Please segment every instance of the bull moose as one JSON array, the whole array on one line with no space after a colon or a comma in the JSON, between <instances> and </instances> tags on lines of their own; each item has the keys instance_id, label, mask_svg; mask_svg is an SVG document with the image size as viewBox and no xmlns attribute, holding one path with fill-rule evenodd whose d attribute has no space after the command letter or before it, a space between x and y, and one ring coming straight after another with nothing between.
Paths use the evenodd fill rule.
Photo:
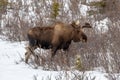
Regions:
<instances>
[{"instance_id":1,"label":"bull moose","mask_svg":"<svg viewBox=\"0 0 120 80\"><path fill-rule=\"evenodd\" d=\"M47 49L51 49L51 57L52 59L55 55L57 50L62 49L65 51L68 50L69 46L70 45L72 40L74 41L72 42L78 42L82 41L87 42L87 37L85 33L84 33L82 29L85 28L91 28L91 25L89 23L85 23L82 27L77 23L73 21L71 24L67 24L60 22L55 23L53 26L43 27L35 27L28 30L27 34L29 42L29 46L25 49L27 49L27 52L25 54L25 62L28 63L28 59L29 59L31 55L36 56L34 52L35 49L39 47L40 48Z\"/></svg>"}]
</instances>

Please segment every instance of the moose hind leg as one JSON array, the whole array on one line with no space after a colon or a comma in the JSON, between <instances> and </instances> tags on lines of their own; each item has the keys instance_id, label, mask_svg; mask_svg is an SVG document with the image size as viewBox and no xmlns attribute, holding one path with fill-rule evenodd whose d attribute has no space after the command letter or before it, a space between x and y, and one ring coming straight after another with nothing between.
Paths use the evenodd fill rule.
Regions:
<instances>
[{"instance_id":1,"label":"moose hind leg","mask_svg":"<svg viewBox=\"0 0 120 80\"><path fill-rule=\"evenodd\" d=\"M28 63L28 59L29 59L31 54L28 52L26 52L25 55L25 63Z\"/></svg>"},{"instance_id":2,"label":"moose hind leg","mask_svg":"<svg viewBox=\"0 0 120 80\"><path fill-rule=\"evenodd\" d=\"M25 62L28 63L28 61L31 55L33 55L35 57L34 49L36 48L29 46L24 49L26 49L25 58Z\"/></svg>"},{"instance_id":3,"label":"moose hind leg","mask_svg":"<svg viewBox=\"0 0 120 80\"><path fill-rule=\"evenodd\" d=\"M33 56L34 56L34 60L37 65L41 65L39 63L39 56L36 54L35 54L34 50L39 46L34 46L30 48L30 51Z\"/></svg>"},{"instance_id":4,"label":"moose hind leg","mask_svg":"<svg viewBox=\"0 0 120 80\"><path fill-rule=\"evenodd\" d=\"M24 48L26 49L25 58L25 63L28 63L28 59L29 59L31 55L31 51L30 51L29 47Z\"/></svg>"}]
</instances>

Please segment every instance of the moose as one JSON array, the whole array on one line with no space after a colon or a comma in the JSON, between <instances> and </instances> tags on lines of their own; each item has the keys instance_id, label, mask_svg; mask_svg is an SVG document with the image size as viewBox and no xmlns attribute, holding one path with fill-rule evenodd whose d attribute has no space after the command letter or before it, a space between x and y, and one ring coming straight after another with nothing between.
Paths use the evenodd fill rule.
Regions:
<instances>
[{"instance_id":1,"label":"moose","mask_svg":"<svg viewBox=\"0 0 120 80\"><path fill-rule=\"evenodd\" d=\"M62 50L67 51L69 47L69 46L71 43L71 41L76 42L81 42L79 41L87 42L87 37L85 33L83 32L83 28L92 28L90 24L88 23L86 23L82 26L81 27L78 21L77 22L73 21L71 24L67 24L62 22L56 22L54 25L46 27L38 27L30 28L27 33L28 38L29 42L28 48L27 46L26 48L27 52L25 54L25 62L28 63L28 60L32 54L35 57L36 56L34 52L34 51L36 48L51 49L51 57L52 59L55 55L57 51L57 50L64 49Z\"/></svg>"}]
</instances>

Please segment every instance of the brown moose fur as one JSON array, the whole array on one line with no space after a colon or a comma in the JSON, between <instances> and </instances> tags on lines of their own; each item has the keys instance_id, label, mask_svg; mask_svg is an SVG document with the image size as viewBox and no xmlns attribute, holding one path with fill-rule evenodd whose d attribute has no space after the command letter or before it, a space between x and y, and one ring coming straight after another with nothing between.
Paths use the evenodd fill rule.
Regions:
<instances>
[{"instance_id":1,"label":"brown moose fur","mask_svg":"<svg viewBox=\"0 0 120 80\"><path fill-rule=\"evenodd\" d=\"M54 57L56 53L57 50L59 49L68 50L69 46L70 45L72 40L75 42L77 42L82 41L87 42L87 37L83 31L82 32L82 28L91 28L90 24L89 23L85 23L85 25L81 27L80 25L76 25L74 21L72 24L67 24L60 22L57 23L51 27L36 27L29 29L27 35L28 35L29 45L27 49L26 48L27 52L25 54L25 62L27 63L29 58L31 54L34 56L35 56L34 50L38 47L45 49L52 49L51 54L52 56L50 57Z\"/></svg>"}]
</instances>

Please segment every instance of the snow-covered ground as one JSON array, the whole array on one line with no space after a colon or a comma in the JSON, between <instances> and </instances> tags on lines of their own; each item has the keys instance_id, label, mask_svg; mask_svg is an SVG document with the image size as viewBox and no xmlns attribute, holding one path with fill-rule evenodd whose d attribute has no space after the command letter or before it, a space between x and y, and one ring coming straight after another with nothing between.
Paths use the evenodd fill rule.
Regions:
<instances>
[{"instance_id":1,"label":"snow-covered ground","mask_svg":"<svg viewBox=\"0 0 120 80\"><path fill-rule=\"evenodd\" d=\"M28 65L24 63L25 62L20 59L23 58L24 58L25 48L24 50L25 44L25 42L20 42L22 43L18 42L13 43L6 41L0 40L0 80L75 80L75 75L71 73L82 74L82 72L76 70L66 71L47 71L40 69L42 68L36 69L31 68L29 65ZM110 80L104 75L108 75L104 72L99 71L101 70L97 70L93 71L87 71L84 73L84 80L92 80L90 79L95 78L94 80ZM90 77L87 79L85 76L86 76ZM120 80L120 78L118 79L119 80ZM67 76L66 74L67 72Z\"/></svg>"}]
</instances>

